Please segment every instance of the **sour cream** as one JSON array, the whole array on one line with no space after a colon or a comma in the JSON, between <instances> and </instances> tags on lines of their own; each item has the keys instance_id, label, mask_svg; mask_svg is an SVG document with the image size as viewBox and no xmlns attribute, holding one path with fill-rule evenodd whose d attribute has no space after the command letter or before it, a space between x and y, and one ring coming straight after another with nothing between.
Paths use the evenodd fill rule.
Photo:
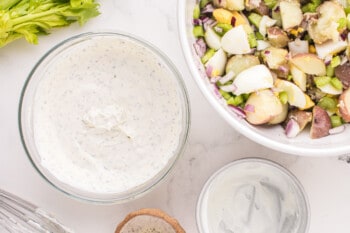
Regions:
<instances>
[{"instance_id":1,"label":"sour cream","mask_svg":"<svg viewBox=\"0 0 350 233\"><path fill-rule=\"evenodd\" d=\"M197 215L200 233L302 233L306 232L308 221L308 206L301 187L294 176L278 165L268 161L257 159L244 159L232 163L221 169L210 178L204 188L199 201Z\"/></svg>"},{"instance_id":2,"label":"sour cream","mask_svg":"<svg viewBox=\"0 0 350 233\"><path fill-rule=\"evenodd\" d=\"M85 191L97 193L119 193L140 186L157 175L179 151L185 133L186 115L184 105L184 97L172 70L151 50L142 46L131 39L107 35L93 37L72 45L49 63L36 90L32 112L34 141L41 160L41 165L60 181L68 185Z\"/></svg>"}]
</instances>

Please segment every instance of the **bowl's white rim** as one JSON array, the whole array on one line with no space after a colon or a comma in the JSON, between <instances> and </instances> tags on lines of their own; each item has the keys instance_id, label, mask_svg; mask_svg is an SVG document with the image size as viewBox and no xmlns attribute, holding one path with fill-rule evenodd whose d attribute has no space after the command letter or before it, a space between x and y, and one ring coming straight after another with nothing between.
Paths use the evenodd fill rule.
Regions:
<instances>
[{"instance_id":1,"label":"bowl's white rim","mask_svg":"<svg viewBox=\"0 0 350 233\"><path fill-rule=\"evenodd\" d=\"M316 157L323 156L336 156L348 154L350 153L350 145L339 148L329 148L326 150L323 148L306 148L293 146L293 144L286 144L275 141L263 136L252 130L247 127L242 127L240 123L235 119L223 108L218 106L218 102L213 95L209 92L207 87L204 82L200 80L198 73L195 71L198 69L193 59L191 59L192 55L191 50L188 44L187 38L185 8L186 0L179 0L177 6L177 22L178 32L182 49L183 54L188 67L192 75L192 77L195 81L200 89L202 93L210 103L223 118L236 130L242 134L246 137L264 146L281 152L288 153L296 155L305 156L312 156Z\"/></svg>"}]
</instances>

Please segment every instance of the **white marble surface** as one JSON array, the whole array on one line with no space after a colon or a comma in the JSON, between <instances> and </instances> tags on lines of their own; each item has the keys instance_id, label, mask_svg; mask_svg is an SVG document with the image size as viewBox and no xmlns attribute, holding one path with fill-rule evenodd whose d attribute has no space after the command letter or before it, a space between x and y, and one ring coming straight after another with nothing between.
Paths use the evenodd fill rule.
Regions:
<instances>
[{"instance_id":1,"label":"white marble surface","mask_svg":"<svg viewBox=\"0 0 350 233\"><path fill-rule=\"evenodd\" d=\"M91 233L103 233L113 232L117 224L129 212L140 208L149 207L161 208L178 219L188 233L196 233L195 209L198 196L205 181L213 172L229 162L241 157L263 157L276 161L291 170L300 180L308 194L311 210L310 233L348 233L350 228L350 165L336 157L311 158L294 156L273 151L255 143L237 133L215 112L200 92L192 78L184 61L177 33L177 0L164 1L158 0L141 1L137 0L123 1L119 0L101 1L101 15L81 27L74 25L56 30L49 36L41 37L39 45L33 46L21 40L0 49L0 146L1 150L0 161L0 188L14 193L42 207L53 214L66 225L78 232ZM182 74L189 92L192 112L192 122L189 139L186 151L170 175L150 193L140 199L124 204L105 206L93 205L72 200L50 186L39 176L30 163L26 156L19 137L17 114L21 90L28 74L38 59L51 47L66 38L84 32L98 30L114 30L128 31L144 38L154 44L168 55Z\"/></svg>"}]
</instances>

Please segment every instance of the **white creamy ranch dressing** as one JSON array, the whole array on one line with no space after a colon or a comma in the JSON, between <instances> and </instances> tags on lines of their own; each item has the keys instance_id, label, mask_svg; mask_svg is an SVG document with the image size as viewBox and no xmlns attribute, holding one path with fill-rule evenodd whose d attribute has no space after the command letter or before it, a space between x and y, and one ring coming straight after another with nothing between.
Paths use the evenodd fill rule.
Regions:
<instances>
[{"instance_id":1,"label":"white creamy ranch dressing","mask_svg":"<svg viewBox=\"0 0 350 233\"><path fill-rule=\"evenodd\" d=\"M206 189L200 200L199 214L201 229L201 233L300 233L305 231L307 224L307 206L302 194L292 179L278 168L268 163L262 162L258 160L243 160L235 164L227 166L222 170L206 185Z\"/></svg>"},{"instance_id":2,"label":"white creamy ranch dressing","mask_svg":"<svg viewBox=\"0 0 350 233\"><path fill-rule=\"evenodd\" d=\"M35 102L33 109L33 123L34 139L40 155L42 165L48 169L54 176L63 182L75 187L91 192L106 193L124 191L139 185L154 177L167 163L179 145L183 122L182 101L177 81L171 78L171 71L148 49L142 47L131 40L106 36L98 36L75 45L56 59L48 68L36 91Z\"/></svg>"}]
</instances>

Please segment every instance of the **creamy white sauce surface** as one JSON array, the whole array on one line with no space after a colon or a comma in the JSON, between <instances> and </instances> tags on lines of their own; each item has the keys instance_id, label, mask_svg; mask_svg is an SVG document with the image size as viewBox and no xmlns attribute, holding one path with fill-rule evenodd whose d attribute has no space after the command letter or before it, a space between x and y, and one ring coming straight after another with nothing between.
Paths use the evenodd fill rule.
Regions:
<instances>
[{"instance_id":1,"label":"creamy white sauce surface","mask_svg":"<svg viewBox=\"0 0 350 233\"><path fill-rule=\"evenodd\" d=\"M152 178L165 166L179 145L183 121L182 99L177 81L173 79L171 71L148 49L142 47L131 40L104 36L98 36L85 41L66 51L50 64L36 90L35 103L32 111L34 139L40 155L42 165L61 181L74 187L87 191L101 193L107 193L123 191L140 185Z\"/></svg>"},{"instance_id":2,"label":"creamy white sauce surface","mask_svg":"<svg viewBox=\"0 0 350 233\"><path fill-rule=\"evenodd\" d=\"M218 174L211 182L201 200L200 214L202 228L201 232L210 233L297 233L306 226L307 216L304 208L306 208L302 195L292 179L275 166L257 161L246 161L228 167Z\"/></svg>"}]
</instances>

